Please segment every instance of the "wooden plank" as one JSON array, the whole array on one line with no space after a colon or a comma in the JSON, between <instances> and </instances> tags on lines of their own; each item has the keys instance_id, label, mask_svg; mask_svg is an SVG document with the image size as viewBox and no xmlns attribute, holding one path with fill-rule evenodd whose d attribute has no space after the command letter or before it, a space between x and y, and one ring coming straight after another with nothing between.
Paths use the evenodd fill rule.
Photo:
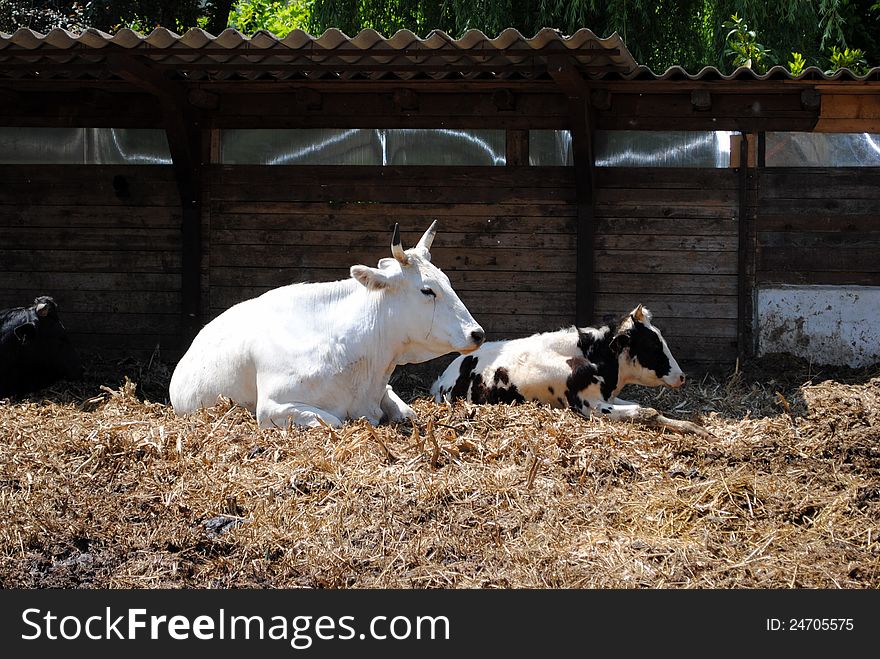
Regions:
<instances>
[{"instance_id":1,"label":"wooden plank","mask_svg":"<svg viewBox=\"0 0 880 659\"><path fill-rule=\"evenodd\" d=\"M637 293L651 294L672 291L682 294L730 295L737 295L737 281L735 275L710 275L639 273L601 273L597 278L596 289L598 293L630 294Z\"/></svg>"},{"instance_id":2,"label":"wooden plank","mask_svg":"<svg viewBox=\"0 0 880 659\"><path fill-rule=\"evenodd\" d=\"M114 273L71 271L32 271L18 272L0 271L0 290L9 289L22 289L38 292L33 295L42 294L37 291L62 291L116 291L130 293L145 291L178 291L180 287L180 278L177 274L157 273Z\"/></svg>"},{"instance_id":3,"label":"wooden plank","mask_svg":"<svg viewBox=\"0 0 880 659\"><path fill-rule=\"evenodd\" d=\"M762 171L760 178L761 201L772 199L814 199L836 198L877 200L877 190L880 185L880 167L830 168L779 168L771 167Z\"/></svg>"},{"instance_id":4,"label":"wooden plank","mask_svg":"<svg viewBox=\"0 0 880 659\"><path fill-rule=\"evenodd\" d=\"M640 204L630 205L609 203L597 206L596 215L599 220L606 218L618 218L622 216L634 219L651 218L663 218L672 220L683 219L703 219L709 221L729 221L735 219L738 215L738 208L733 205L685 206L677 204L673 199L670 203L662 204Z\"/></svg>"},{"instance_id":5,"label":"wooden plank","mask_svg":"<svg viewBox=\"0 0 880 659\"><path fill-rule=\"evenodd\" d=\"M735 190L693 189L652 189L598 188L596 194L597 210L612 205L620 208L632 206L643 206L652 207L669 205L674 206L721 206L733 209L739 197Z\"/></svg>"},{"instance_id":6,"label":"wooden plank","mask_svg":"<svg viewBox=\"0 0 880 659\"><path fill-rule=\"evenodd\" d=\"M0 229L0 240L6 249L25 250L29 249L66 251L71 250L144 251L172 251L179 248L180 240L179 231L146 229L100 228L83 227L67 228L30 228L16 227L12 229Z\"/></svg>"},{"instance_id":7,"label":"wooden plank","mask_svg":"<svg viewBox=\"0 0 880 659\"><path fill-rule=\"evenodd\" d=\"M620 188L632 190L656 189L667 190L674 189L687 190L724 190L733 191L737 189L736 175L729 169L723 168L635 167L596 167L596 186L603 189Z\"/></svg>"},{"instance_id":8,"label":"wooden plank","mask_svg":"<svg viewBox=\"0 0 880 659\"><path fill-rule=\"evenodd\" d=\"M815 214L820 215L838 214L843 216L856 215L876 215L878 207L877 199L859 199L827 196L823 198L811 198L807 197L786 199L778 198L760 198L759 203L759 214L761 219L773 215L782 215L786 216Z\"/></svg>"},{"instance_id":9,"label":"wooden plank","mask_svg":"<svg viewBox=\"0 0 880 659\"><path fill-rule=\"evenodd\" d=\"M820 122L829 119L880 119L880 96L873 94L836 94L827 92L821 94L821 105Z\"/></svg>"},{"instance_id":10,"label":"wooden plank","mask_svg":"<svg viewBox=\"0 0 880 659\"><path fill-rule=\"evenodd\" d=\"M346 267L358 263L373 264L388 255L380 248L361 248L348 250L341 248L337 250L299 249L280 250L271 245L252 245L246 251L230 246L214 245L210 258L212 267L221 266L306 268L325 267ZM513 270L526 267L535 271L570 272L575 268L575 250L531 250L500 248L491 250L432 247L432 261L445 271L483 269Z\"/></svg>"},{"instance_id":11,"label":"wooden plank","mask_svg":"<svg viewBox=\"0 0 880 659\"><path fill-rule=\"evenodd\" d=\"M58 228L73 227L115 229L180 229L181 215L179 208L165 207L128 207L123 208L111 206L77 206L9 205L0 207L0 227L39 227Z\"/></svg>"},{"instance_id":12,"label":"wooden plank","mask_svg":"<svg viewBox=\"0 0 880 659\"><path fill-rule=\"evenodd\" d=\"M758 243L761 248L813 248L844 249L880 247L880 230L868 231L805 231L758 231Z\"/></svg>"},{"instance_id":13,"label":"wooden plank","mask_svg":"<svg viewBox=\"0 0 880 659\"><path fill-rule=\"evenodd\" d=\"M828 212L804 214L773 214L761 213L757 219L757 229L759 233L767 231L825 231L856 232L876 231L880 230L880 208L872 214L859 214L851 215Z\"/></svg>"},{"instance_id":14,"label":"wooden plank","mask_svg":"<svg viewBox=\"0 0 880 659\"><path fill-rule=\"evenodd\" d=\"M212 213L211 228L218 230L274 231L287 230L336 232L348 232L352 231L369 232L374 236L382 236L381 241L390 243L390 236L395 223L399 224L404 245L412 245L433 220L438 219L436 243L445 242L449 232L539 233L575 235L576 223L574 216L558 216L551 214L537 217L496 215L483 205L484 214L436 218L432 215L421 216L405 211L392 214L382 213L366 214L343 212L338 213L290 214L233 214L216 211Z\"/></svg>"},{"instance_id":15,"label":"wooden plank","mask_svg":"<svg viewBox=\"0 0 880 659\"><path fill-rule=\"evenodd\" d=\"M229 197L239 201L302 202L339 202L343 201L413 202L511 203L515 202L556 204L575 201L574 187L543 188L534 186L513 187L501 185L492 186L484 185L475 174L473 181L458 187L439 186L433 183L408 186L386 186L379 182L369 185L356 186L340 183L307 186L289 181L284 184L231 184L223 186L224 193L222 197L214 196L214 201L220 202Z\"/></svg>"},{"instance_id":16,"label":"wooden plank","mask_svg":"<svg viewBox=\"0 0 880 659\"><path fill-rule=\"evenodd\" d=\"M48 272L57 271L102 272L134 273L141 272L149 273L158 272L179 272L180 264L180 252L137 252L115 251L79 250L0 250L0 271L25 271L33 268L36 263L40 264L40 270Z\"/></svg>"},{"instance_id":17,"label":"wooden plank","mask_svg":"<svg viewBox=\"0 0 880 659\"><path fill-rule=\"evenodd\" d=\"M88 368L89 360L94 352L105 360L111 357L150 358L158 346L161 360L177 360L182 353L179 336L170 332L175 328L169 327L169 332L165 333L126 332L118 333L68 332L71 340Z\"/></svg>"},{"instance_id":18,"label":"wooden plank","mask_svg":"<svg viewBox=\"0 0 880 659\"><path fill-rule=\"evenodd\" d=\"M880 272L880 261L877 257L877 250L872 248L835 249L831 250L823 248L779 248L759 246L757 258L757 271L807 270L817 272L826 271L875 273Z\"/></svg>"},{"instance_id":19,"label":"wooden plank","mask_svg":"<svg viewBox=\"0 0 880 659\"><path fill-rule=\"evenodd\" d=\"M737 250L736 236L686 235L654 235L646 232L642 234L600 234L596 236L595 243L597 249L606 250L626 250L630 249L660 251L670 250L675 251L685 250L719 252L732 252Z\"/></svg>"},{"instance_id":20,"label":"wooden plank","mask_svg":"<svg viewBox=\"0 0 880 659\"><path fill-rule=\"evenodd\" d=\"M268 189L287 186L320 187L348 186L358 189L371 189L377 186L396 188L429 187L461 189L502 187L509 188L521 187L552 190L558 188L575 188L575 176L572 167L561 166L536 168L528 166L428 166L406 165L402 166L332 165L225 165L209 168L215 199L242 200L240 196L231 192L239 186L256 186Z\"/></svg>"},{"instance_id":21,"label":"wooden plank","mask_svg":"<svg viewBox=\"0 0 880 659\"><path fill-rule=\"evenodd\" d=\"M53 297L63 311L65 318L68 312L88 312L98 314L133 313L143 314L160 313L178 313L180 305L180 292L131 290L123 291L90 291L63 289L55 288L52 292ZM33 298L33 288L23 289L5 289L0 296L0 306L19 306L21 302L13 305L12 300L23 300L28 301Z\"/></svg>"},{"instance_id":22,"label":"wooden plank","mask_svg":"<svg viewBox=\"0 0 880 659\"><path fill-rule=\"evenodd\" d=\"M614 217L604 216L597 219L597 234L642 234L665 235L708 236L715 237L728 236L735 237L737 233L737 220L731 216L720 219L693 218L649 217L636 218L632 217Z\"/></svg>"},{"instance_id":23,"label":"wooden plank","mask_svg":"<svg viewBox=\"0 0 880 659\"><path fill-rule=\"evenodd\" d=\"M365 229L374 229L388 226L389 217L392 224L398 217L403 219L401 227L420 218L442 218L440 224L466 216L487 217L576 217L576 205L566 203L554 204L500 203L490 206L480 203L441 202L437 203L387 203L357 200L353 201L301 202L294 204L261 200L249 201L231 201L214 201L211 205L212 213L236 217L249 215L316 216L328 215L330 219L345 217L359 217L358 223L374 222L376 225L358 225Z\"/></svg>"},{"instance_id":24,"label":"wooden plank","mask_svg":"<svg viewBox=\"0 0 880 659\"><path fill-rule=\"evenodd\" d=\"M727 258L719 258L719 255L711 252L628 250L598 250L596 254L596 273L645 273L735 275L737 271L735 254Z\"/></svg>"},{"instance_id":25,"label":"wooden plank","mask_svg":"<svg viewBox=\"0 0 880 659\"><path fill-rule=\"evenodd\" d=\"M737 319L737 296L730 296L659 294L642 295L598 294L596 300L596 312L600 317L606 314L618 316L628 312L638 304L644 304L659 318L675 317L680 318L718 318Z\"/></svg>"},{"instance_id":26,"label":"wooden plank","mask_svg":"<svg viewBox=\"0 0 880 659\"><path fill-rule=\"evenodd\" d=\"M385 232L364 232L355 230L339 231L255 230L215 230L211 231L211 243L216 246L223 245L287 245L303 247L309 246L325 248L338 246L348 249L359 249L363 246L380 244L380 240L386 237ZM529 232L504 232L490 231L478 233L463 233L447 231L443 233L443 246L462 246L468 249L482 248L561 249L575 249L575 236L557 233ZM422 235L414 232L409 236L403 236L404 246L412 246Z\"/></svg>"},{"instance_id":27,"label":"wooden plank","mask_svg":"<svg viewBox=\"0 0 880 659\"><path fill-rule=\"evenodd\" d=\"M757 283L763 285L771 284L786 285L847 285L880 286L880 272L825 271L785 269L787 270L759 270L756 274Z\"/></svg>"},{"instance_id":28,"label":"wooden plank","mask_svg":"<svg viewBox=\"0 0 880 659\"><path fill-rule=\"evenodd\" d=\"M169 314L147 313L98 313L68 309L63 311L63 321L67 329L74 333L92 334L96 335L109 334L128 334L135 336L142 334L176 334L180 328L180 317L179 310Z\"/></svg>"}]
</instances>

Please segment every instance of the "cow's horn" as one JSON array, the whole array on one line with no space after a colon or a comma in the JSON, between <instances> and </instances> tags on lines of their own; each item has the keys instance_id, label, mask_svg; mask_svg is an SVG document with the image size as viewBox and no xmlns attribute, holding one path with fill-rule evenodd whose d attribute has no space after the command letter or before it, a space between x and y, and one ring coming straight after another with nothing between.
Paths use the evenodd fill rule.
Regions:
<instances>
[{"instance_id":1,"label":"cow's horn","mask_svg":"<svg viewBox=\"0 0 880 659\"><path fill-rule=\"evenodd\" d=\"M392 239L391 250L395 259L403 265L408 264L408 258L401 244L399 225L395 223Z\"/></svg>"},{"instance_id":2,"label":"cow's horn","mask_svg":"<svg viewBox=\"0 0 880 659\"><path fill-rule=\"evenodd\" d=\"M416 248L427 252L429 251L435 237L437 221L435 219L420 239Z\"/></svg>"}]
</instances>

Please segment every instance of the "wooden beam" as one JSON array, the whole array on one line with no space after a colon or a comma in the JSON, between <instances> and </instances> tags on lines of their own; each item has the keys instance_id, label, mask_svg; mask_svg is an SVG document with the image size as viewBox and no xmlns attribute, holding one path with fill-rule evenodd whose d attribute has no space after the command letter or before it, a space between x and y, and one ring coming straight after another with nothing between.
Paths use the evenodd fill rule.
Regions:
<instances>
[{"instance_id":1,"label":"wooden beam","mask_svg":"<svg viewBox=\"0 0 880 659\"><path fill-rule=\"evenodd\" d=\"M181 303L183 342L185 347L195 336L201 326L202 307L200 277L201 256L202 174L202 131L196 110L189 101L183 88L165 77L161 72L137 59L117 53L111 53L107 59L107 65L110 70L133 85L149 92L158 98L162 110L163 120L173 164L182 209L181 238Z\"/></svg>"},{"instance_id":2,"label":"wooden beam","mask_svg":"<svg viewBox=\"0 0 880 659\"><path fill-rule=\"evenodd\" d=\"M593 147L594 125L590 89L578 71L568 63L551 60L549 71L568 98L569 122L572 139L572 150L576 184L577 216L576 302L575 324L582 327L592 324L595 319L595 173Z\"/></svg>"},{"instance_id":3,"label":"wooden beam","mask_svg":"<svg viewBox=\"0 0 880 659\"><path fill-rule=\"evenodd\" d=\"M514 130L506 130L506 162L507 166L529 166L529 130Z\"/></svg>"},{"instance_id":4,"label":"wooden beam","mask_svg":"<svg viewBox=\"0 0 880 659\"><path fill-rule=\"evenodd\" d=\"M756 135L743 135L739 142L738 167L739 208L738 214L737 285L737 352L740 362L755 355L754 308L756 247L756 219L757 189L756 162L750 154L756 151L755 144L758 140Z\"/></svg>"}]
</instances>

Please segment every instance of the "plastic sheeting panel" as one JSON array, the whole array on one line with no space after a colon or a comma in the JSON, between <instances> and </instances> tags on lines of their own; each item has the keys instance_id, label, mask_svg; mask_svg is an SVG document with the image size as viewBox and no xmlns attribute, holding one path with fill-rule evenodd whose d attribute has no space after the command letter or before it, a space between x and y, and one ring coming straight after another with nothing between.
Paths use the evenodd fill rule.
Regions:
<instances>
[{"instance_id":1,"label":"plastic sheeting panel","mask_svg":"<svg viewBox=\"0 0 880 659\"><path fill-rule=\"evenodd\" d=\"M164 129L66 128L17 128L0 128L0 163L7 164L168 164L172 162Z\"/></svg>"},{"instance_id":2,"label":"plastic sheeting panel","mask_svg":"<svg viewBox=\"0 0 880 659\"><path fill-rule=\"evenodd\" d=\"M221 132L221 162L225 164L392 165L505 165L506 135L504 130L402 129L228 129Z\"/></svg>"},{"instance_id":3,"label":"plastic sheeting panel","mask_svg":"<svg viewBox=\"0 0 880 659\"><path fill-rule=\"evenodd\" d=\"M880 166L880 133L817 133L795 132L767 132L766 137L765 162L767 167L875 167Z\"/></svg>"},{"instance_id":4,"label":"plastic sheeting panel","mask_svg":"<svg viewBox=\"0 0 880 659\"><path fill-rule=\"evenodd\" d=\"M594 147L595 165L601 167L686 167L725 168L730 166L730 136L734 133L727 131L596 131Z\"/></svg>"},{"instance_id":5,"label":"plastic sheeting panel","mask_svg":"<svg viewBox=\"0 0 880 659\"><path fill-rule=\"evenodd\" d=\"M571 132L567 130L530 130L529 135L529 164L533 166L568 166L573 165Z\"/></svg>"}]
</instances>

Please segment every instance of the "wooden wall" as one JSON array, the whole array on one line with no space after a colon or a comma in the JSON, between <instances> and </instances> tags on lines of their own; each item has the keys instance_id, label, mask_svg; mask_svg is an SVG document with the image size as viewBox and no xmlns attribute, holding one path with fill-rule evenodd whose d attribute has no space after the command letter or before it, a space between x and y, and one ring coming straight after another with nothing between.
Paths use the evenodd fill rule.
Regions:
<instances>
[{"instance_id":1,"label":"wooden wall","mask_svg":"<svg viewBox=\"0 0 880 659\"><path fill-rule=\"evenodd\" d=\"M1 165L0 170L0 307L28 306L37 295L52 295L60 305L62 320L78 346L103 352L151 352L159 343L163 348L178 343L180 320L180 201L170 166L103 166Z\"/></svg>"},{"instance_id":2,"label":"wooden wall","mask_svg":"<svg viewBox=\"0 0 880 659\"><path fill-rule=\"evenodd\" d=\"M734 363L737 349L737 264L739 199L737 173L734 169L644 168L600 168L597 172L595 279L596 315L626 313L640 303L648 307L677 359L685 363L709 362Z\"/></svg>"},{"instance_id":3,"label":"wooden wall","mask_svg":"<svg viewBox=\"0 0 880 659\"><path fill-rule=\"evenodd\" d=\"M391 231L395 222L400 224L404 246L412 246L435 218L439 228L432 250L433 262L448 275L461 298L491 338L516 337L572 323L575 303L576 229L572 168L484 167L394 167L216 166L210 176L210 205L204 229L209 238L209 270L208 317L213 317L232 304L274 287L295 282L348 278L351 264L362 263L375 266L379 259L390 256Z\"/></svg>"},{"instance_id":4,"label":"wooden wall","mask_svg":"<svg viewBox=\"0 0 880 659\"><path fill-rule=\"evenodd\" d=\"M205 321L237 302L286 283L345 278L352 263L372 264L389 255L392 224L400 222L404 244L412 246L435 218L439 224L432 256L491 338L511 338L566 326L574 321L576 281L576 210L573 168L487 167L390 167L212 166L207 169L203 230L202 298ZM146 166L4 166L0 168L0 307L26 305L38 294L52 294L60 303L64 320L79 344L100 350L143 355L160 345L163 355L173 359L180 347L180 209L171 168ZM681 362L734 361L736 354L737 180L734 170L608 168L597 171L595 278L596 319L624 314L640 302L648 306Z\"/></svg>"},{"instance_id":5,"label":"wooden wall","mask_svg":"<svg viewBox=\"0 0 880 659\"><path fill-rule=\"evenodd\" d=\"M759 170L756 227L756 284L760 286L784 284L880 285L880 168L768 168Z\"/></svg>"}]
</instances>

